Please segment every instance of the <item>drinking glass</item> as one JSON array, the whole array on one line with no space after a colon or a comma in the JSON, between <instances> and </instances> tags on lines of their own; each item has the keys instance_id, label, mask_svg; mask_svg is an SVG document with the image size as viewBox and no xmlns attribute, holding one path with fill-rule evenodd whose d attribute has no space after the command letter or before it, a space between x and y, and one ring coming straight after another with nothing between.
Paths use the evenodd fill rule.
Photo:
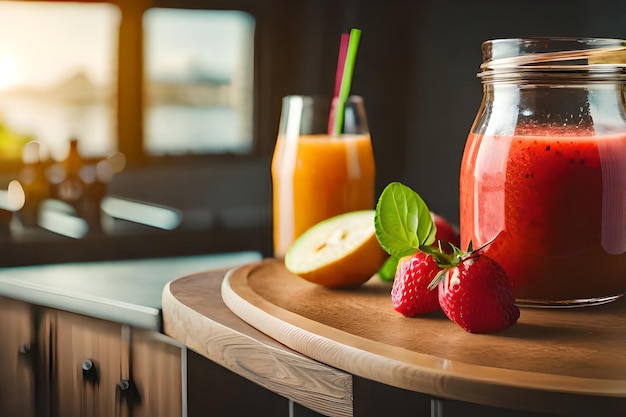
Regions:
<instances>
[{"instance_id":1,"label":"drinking glass","mask_svg":"<svg viewBox=\"0 0 626 417\"><path fill-rule=\"evenodd\" d=\"M374 208L375 166L373 151L363 99L358 96L350 96L344 106L337 106L338 102L326 97L291 95L283 98L279 130L271 167L273 194L273 223L274 255L281 259L293 241L311 227L325 219L351 211ZM342 127L337 134L329 133L329 119L331 105L344 110Z\"/></svg>"}]
</instances>

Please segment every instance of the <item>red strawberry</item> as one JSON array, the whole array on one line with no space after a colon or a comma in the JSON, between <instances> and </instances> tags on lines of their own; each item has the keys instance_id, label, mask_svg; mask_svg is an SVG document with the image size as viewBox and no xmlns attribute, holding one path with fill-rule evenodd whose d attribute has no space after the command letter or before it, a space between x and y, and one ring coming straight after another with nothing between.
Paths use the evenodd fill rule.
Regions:
<instances>
[{"instance_id":1,"label":"red strawberry","mask_svg":"<svg viewBox=\"0 0 626 417\"><path fill-rule=\"evenodd\" d=\"M434 311L439 308L438 294L436 289L432 290L428 288L429 284L434 280L440 269L433 257L419 250L415 255L401 258L398 264L391 293L392 303L395 310L404 315L409 317Z\"/></svg>"},{"instance_id":2,"label":"red strawberry","mask_svg":"<svg viewBox=\"0 0 626 417\"><path fill-rule=\"evenodd\" d=\"M431 212L420 196L408 187L398 182L394 182L385 187L378 200L375 218L376 235L381 247L391 255L386 265L392 266L402 259L396 271L392 293L393 307L401 313L409 316L431 311L437 308L434 302L430 303L429 290L437 288L438 303L447 316L466 331L480 333L499 331L516 323L520 315L512 290L512 286L504 269L492 259L482 254L481 249L493 242L487 243L475 251L470 241L466 252L458 248L458 233L442 218ZM439 245L440 240L449 241L450 245ZM453 232L445 238L446 229ZM401 258L408 254L415 254L411 257Z\"/></svg>"},{"instance_id":3,"label":"red strawberry","mask_svg":"<svg viewBox=\"0 0 626 417\"><path fill-rule=\"evenodd\" d=\"M435 237L436 241L447 242L457 247L461 246L460 245L460 236L458 230L449 223L446 218L438 214L431 211L431 216L437 229ZM446 244L442 243L442 250L447 252L451 252L453 250Z\"/></svg>"},{"instance_id":4,"label":"red strawberry","mask_svg":"<svg viewBox=\"0 0 626 417\"><path fill-rule=\"evenodd\" d=\"M506 328L516 323L520 315L520 309L516 306L511 283L504 269L494 260L484 255L475 252L462 259L458 265L448 269L438 285L439 293L439 303L446 316L468 332L477 333L495 332Z\"/></svg>"}]
</instances>

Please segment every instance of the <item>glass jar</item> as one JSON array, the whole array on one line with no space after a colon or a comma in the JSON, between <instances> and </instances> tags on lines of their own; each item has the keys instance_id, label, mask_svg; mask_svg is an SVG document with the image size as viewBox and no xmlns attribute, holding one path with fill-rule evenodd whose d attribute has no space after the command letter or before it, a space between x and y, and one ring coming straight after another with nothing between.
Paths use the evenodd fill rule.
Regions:
<instances>
[{"instance_id":1,"label":"glass jar","mask_svg":"<svg viewBox=\"0 0 626 417\"><path fill-rule=\"evenodd\" d=\"M273 220L274 256L281 259L294 240L311 227L323 220L347 212L374 208L375 168L373 150L363 100L360 96L350 96L344 106L338 106L337 113L343 109L340 133L335 135L329 124L332 99L323 97L291 95L283 98L279 130L271 166L273 195Z\"/></svg>"},{"instance_id":2,"label":"glass jar","mask_svg":"<svg viewBox=\"0 0 626 417\"><path fill-rule=\"evenodd\" d=\"M482 44L483 61L479 75L483 85L483 99L465 145L460 175L460 227L462 246L466 248L471 240L475 248L485 245L484 252L502 265L509 275L519 304L539 306L578 306L599 304L617 299L625 292L626 283L626 118L624 105L626 72L626 41L613 39L536 38L491 40Z\"/></svg>"}]
</instances>

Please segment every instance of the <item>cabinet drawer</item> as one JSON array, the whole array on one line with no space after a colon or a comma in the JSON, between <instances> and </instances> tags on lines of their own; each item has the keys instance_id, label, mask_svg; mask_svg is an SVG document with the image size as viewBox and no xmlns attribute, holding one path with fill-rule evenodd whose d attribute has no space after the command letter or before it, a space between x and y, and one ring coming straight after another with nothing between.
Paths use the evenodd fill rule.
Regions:
<instances>
[{"instance_id":1,"label":"cabinet drawer","mask_svg":"<svg viewBox=\"0 0 626 417\"><path fill-rule=\"evenodd\" d=\"M58 416L126 416L128 408L119 387L121 381L130 380L129 359L129 328L123 325L60 311L48 311L44 316L44 322L49 319L51 328L51 355L53 374L53 408Z\"/></svg>"},{"instance_id":2,"label":"cabinet drawer","mask_svg":"<svg viewBox=\"0 0 626 417\"><path fill-rule=\"evenodd\" d=\"M179 417L183 415L182 358L182 349L180 345L168 337L156 332L132 329L131 360L134 381L140 397L140 402L133 408L133 417Z\"/></svg>"},{"instance_id":3,"label":"cabinet drawer","mask_svg":"<svg viewBox=\"0 0 626 417\"><path fill-rule=\"evenodd\" d=\"M35 368L36 354L34 322L34 308L28 304L3 297L0 297L0 334L2 340L0 344L0 416L20 416L27 417L35 415Z\"/></svg>"}]
</instances>

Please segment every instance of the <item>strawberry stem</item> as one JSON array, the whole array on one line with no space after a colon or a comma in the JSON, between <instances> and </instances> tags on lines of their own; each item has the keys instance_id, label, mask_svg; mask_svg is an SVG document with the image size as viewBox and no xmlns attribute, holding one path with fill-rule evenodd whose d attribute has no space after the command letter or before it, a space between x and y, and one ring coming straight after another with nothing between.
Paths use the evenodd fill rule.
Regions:
<instances>
[{"instance_id":1,"label":"strawberry stem","mask_svg":"<svg viewBox=\"0 0 626 417\"><path fill-rule=\"evenodd\" d=\"M419 250L433 257L437 263L438 267L442 269L440 271L427 286L431 290L435 289L448 269L453 268L466 261L476 256L478 256L481 251L495 240L495 238L476 249L473 249L473 241L469 242L467 251L463 252L461 249L450 243L449 244L453 250L452 254L449 254L441 250L441 246L437 247L431 246L421 246Z\"/></svg>"}]
</instances>

